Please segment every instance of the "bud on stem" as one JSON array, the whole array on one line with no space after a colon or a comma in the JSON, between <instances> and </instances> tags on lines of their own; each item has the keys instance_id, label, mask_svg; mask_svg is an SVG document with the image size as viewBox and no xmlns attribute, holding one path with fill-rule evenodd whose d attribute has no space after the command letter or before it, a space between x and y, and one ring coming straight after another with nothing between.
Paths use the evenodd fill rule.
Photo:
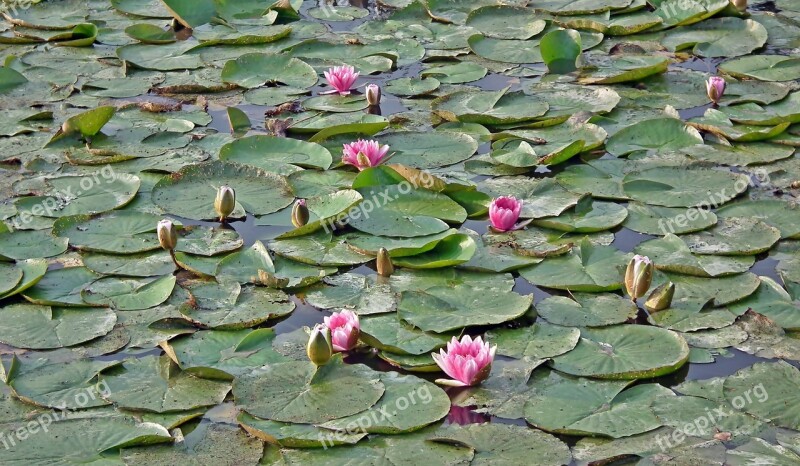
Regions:
<instances>
[{"instance_id":1,"label":"bud on stem","mask_svg":"<svg viewBox=\"0 0 800 466\"><path fill-rule=\"evenodd\" d=\"M304 199L300 199L295 202L292 211L292 215L291 219L293 224L295 228L299 228L307 224L309 220L310 216L309 211L306 205L306 201Z\"/></svg>"},{"instance_id":2,"label":"bud on stem","mask_svg":"<svg viewBox=\"0 0 800 466\"><path fill-rule=\"evenodd\" d=\"M376 266L377 264L377 273L381 276L385 277L389 277L393 274L395 269L390 256L388 250L384 248L380 248L378 252Z\"/></svg>"}]
</instances>

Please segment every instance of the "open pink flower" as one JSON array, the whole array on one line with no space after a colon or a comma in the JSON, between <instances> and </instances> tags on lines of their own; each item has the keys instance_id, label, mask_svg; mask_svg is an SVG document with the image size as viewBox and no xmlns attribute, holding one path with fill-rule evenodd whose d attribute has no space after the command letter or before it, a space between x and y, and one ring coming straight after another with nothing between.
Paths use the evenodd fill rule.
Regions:
<instances>
[{"instance_id":1,"label":"open pink flower","mask_svg":"<svg viewBox=\"0 0 800 466\"><path fill-rule=\"evenodd\" d=\"M388 145L381 146L377 141L373 140L368 141L360 139L348 144L344 144L342 161L343 163L352 165L361 170L379 165L388 153L389 149Z\"/></svg>"},{"instance_id":2,"label":"open pink flower","mask_svg":"<svg viewBox=\"0 0 800 466\"><path fill-rule=\"evenodd\" d=\"M360 332L360 325L358 316L353 311L345 310L324 318L325 325L330 329L332 338L332 346L335 351L340 352L349 351L357 345Z\"/></svg>"},{"instance_id":3,"label":"open pink flower","mask_svg":"<svg viewBox=\"0 0 800 466\"><path fill-rule=\"evenodd\" d=\"M355 70L353 66L346 65L329 68L329 70L324 72L324 75L329 84L334 88L332 91L327 91L324 93L337 93L342 96L350 95L351 86L352 87L359 75Z\"/></svg>"},{"instance_id":4,"label":"open pink flower","mask_svg":"<svg viewBox=\"0 0 800 466\"><path fill-rule=\"evenodd\" d=\"M517 224L520 214L522 206L522 202L511 196L502 196L492 201L489 208L489 216L492 228L499 232L503 232L522 228L525 224Z\"/></svg>"},{"instance_id":5,"label":"open pink flower","mask_svg":"<svg viewBox=\"0 0 800 466\"><path fill-rule=\"evenodd\" d=\"M459 342L454 336L447 346L447 351L441 348L439 354L433 353L432 358L442 370L454 380L437 378L436 382L443 385L462 387L475 385L486 379L489 375L497 346L491 347L479 337L473 339L467 334Z\"/></svg>"},{"instance_id":6,"label":"open pink flower","mask_svg":"<svg viewBox=\"0 0 800 466\"><path fill-rule=\"evenodd\" d=\"M713 76L708 78L706 84L708 97L714 104L718 104L724 94L726 87L726 81L721 77Z\"/></svg>"}]
</instances>

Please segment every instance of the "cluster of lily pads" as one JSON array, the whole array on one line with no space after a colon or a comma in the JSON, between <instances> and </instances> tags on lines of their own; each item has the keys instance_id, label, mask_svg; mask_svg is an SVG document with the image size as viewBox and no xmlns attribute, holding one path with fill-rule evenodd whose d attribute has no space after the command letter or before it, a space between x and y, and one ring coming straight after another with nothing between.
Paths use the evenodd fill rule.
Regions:
<instances>
[{"instance_id":1,"label":"cluster of lily pads","mask_svg":"<svg viewBox=\"0 0 800 466\"><path fill-rule=\"evenodd\" d=\"M762 5L730 0L351 0L347 6L296 0L2 0L0 83L3 202L0 206L0 464L539 464L597 464L625 457L632 464L800 464L800 339L800 210L797 205L800 174L795 149L800 143L800 2L779 0ZM729 415L696 421L719 409Z\"/></svg>"}]
</instances>

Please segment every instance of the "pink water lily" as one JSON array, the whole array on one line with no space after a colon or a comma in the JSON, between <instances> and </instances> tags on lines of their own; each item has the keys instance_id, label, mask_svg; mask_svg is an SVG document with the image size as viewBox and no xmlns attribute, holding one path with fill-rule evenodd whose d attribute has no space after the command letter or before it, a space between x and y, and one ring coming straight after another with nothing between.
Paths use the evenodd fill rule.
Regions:
<instances>
[{"instance_id":1,"label":"pink water lily","mask_svg":"<svg viewBox=\"0 0 800 466\"><path fill-rule=\"evenodd\" d=\"M498 232L503 232L520 229L525 226L528 222L521 223L517 223L520 215L523 202L511 196L503 196L493 200L490 205L489 210L489 216L492 228Z\"/></svg>"},{"instance_id":2,"label":"pink water lily","mask_svg":"<svg viewBox=\"0 0 800 466\"><path fill-rule=\"evenodd\" d=\"M726 87L726 81L721 77L713 76L708 78L706 84L708 97L714 104L718 104L724 94Z\"/></svg>"},{"instance_id":3,"label":"pink water lily","mask_svg":"<svg viewBox=\"0 0 800 466\"><path fill-rule=\"evenodd\" d=\"M355 70L353 66L345 65L330 68L329 70L324 72L324 75L329 84L333 87L333 90L324 92L324 94L328 94L337 93L342 96L350 95L352 87L359 75Z\"/></svg>"},{"instance_id":4,"label":"pink water lily","mask_svg":"<svg viewBox=\"0 0 800 466\"><path fill-rule=\"evenodd\" d=\"M454 336L447 346L447 351L441 348L439 354L433 352L432 356L437 365L453 379L437 379L435 383L458 387L473 386L485 380L489 375L497 346L492 347L480 337L473 339L466 334L459 342Z\"/></svg>"},{"instance_id":5,"label":"pink water lily","mask_svg":"<svg viewBox=\"0 0 800 466\"><path fill-rule=\"evenodd\" d=\"M353 312L349 310L345 310L340 312L334 313L330 316L324 318L324 322L331 332L333 349L338 352L343 352L351 350L357 345L360 333L360 324L358 316Z\"/></svg>"},{"instance_id":6,"label":"pink water lily","mask_svg":"<svg viewBox=\"0 0 800 466\"><path fill-rule=\"evenodd\" d=\"M348 144L344 144L342 162L346 164L352 165L361 170L379 165L386 156L389 150L389 146L385 145L381 146L376 140L362 140L361 139Z\"/></svg>"}]
</instances>

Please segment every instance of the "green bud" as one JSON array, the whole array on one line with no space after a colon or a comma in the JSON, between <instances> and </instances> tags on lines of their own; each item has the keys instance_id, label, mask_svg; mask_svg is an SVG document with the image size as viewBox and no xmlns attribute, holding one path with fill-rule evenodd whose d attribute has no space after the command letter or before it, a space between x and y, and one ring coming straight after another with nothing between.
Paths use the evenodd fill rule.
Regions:
<instances>
[{"instance_id":1,"label":"green bud","mask_svg":"<svg viewBox=\"0 0 800 466\"><path fill-rule=\"evenodd\" d=\"M307 345L307 354L310 361L319 367L326 364L331 358L333 354L333 350L331 342L331 334L330 329L323 325L317 324L311 332Z\"/></svg>"},{"instance_id":2,"label":"green bud","mask_svg":"<svg viewBox=\"0 0 800 466\"><path fill-rule=\"evenodd\" d=\"M299 228L307 224L310 216L309 211L306 205L306 201L303 199L298 199L294 205L292 211L292 224L296 227L294 228Z\"/></svg>"},{"instance_id":3,"label":"green bud","mask_svg":"<svg viewBox=\"0 0 800 466\"><path fill-rule=\"evenodd\" d=\"M661 285L652 292L644 304L645 309L651 313L660 311L670 307L674 296L675 286L673 282L668 282Z\"/></svg>"},{"instance_id":4,"label":"green bud","mask_svg":"<svg viewBox=\"0 0 800 466\"><path fill-rule=\"evenodd\" d=\"M214 206L217 213L219 215L220 221L224 221L235 209L235 191L227 185L223 185L218 190L215 200Z\"/></svg>"},{"instance_id":5,"label":"green bud","mask_svg":"<svg viewBox=\"0 0 800 466\"><path fill-rule=\"evenodd\" d=\"M394 273L394 267L390 256L388 251L384 248L380 248L378 252L377 259L377 272L380 276L389 277Z\"/></svg>"}]
</instances>

